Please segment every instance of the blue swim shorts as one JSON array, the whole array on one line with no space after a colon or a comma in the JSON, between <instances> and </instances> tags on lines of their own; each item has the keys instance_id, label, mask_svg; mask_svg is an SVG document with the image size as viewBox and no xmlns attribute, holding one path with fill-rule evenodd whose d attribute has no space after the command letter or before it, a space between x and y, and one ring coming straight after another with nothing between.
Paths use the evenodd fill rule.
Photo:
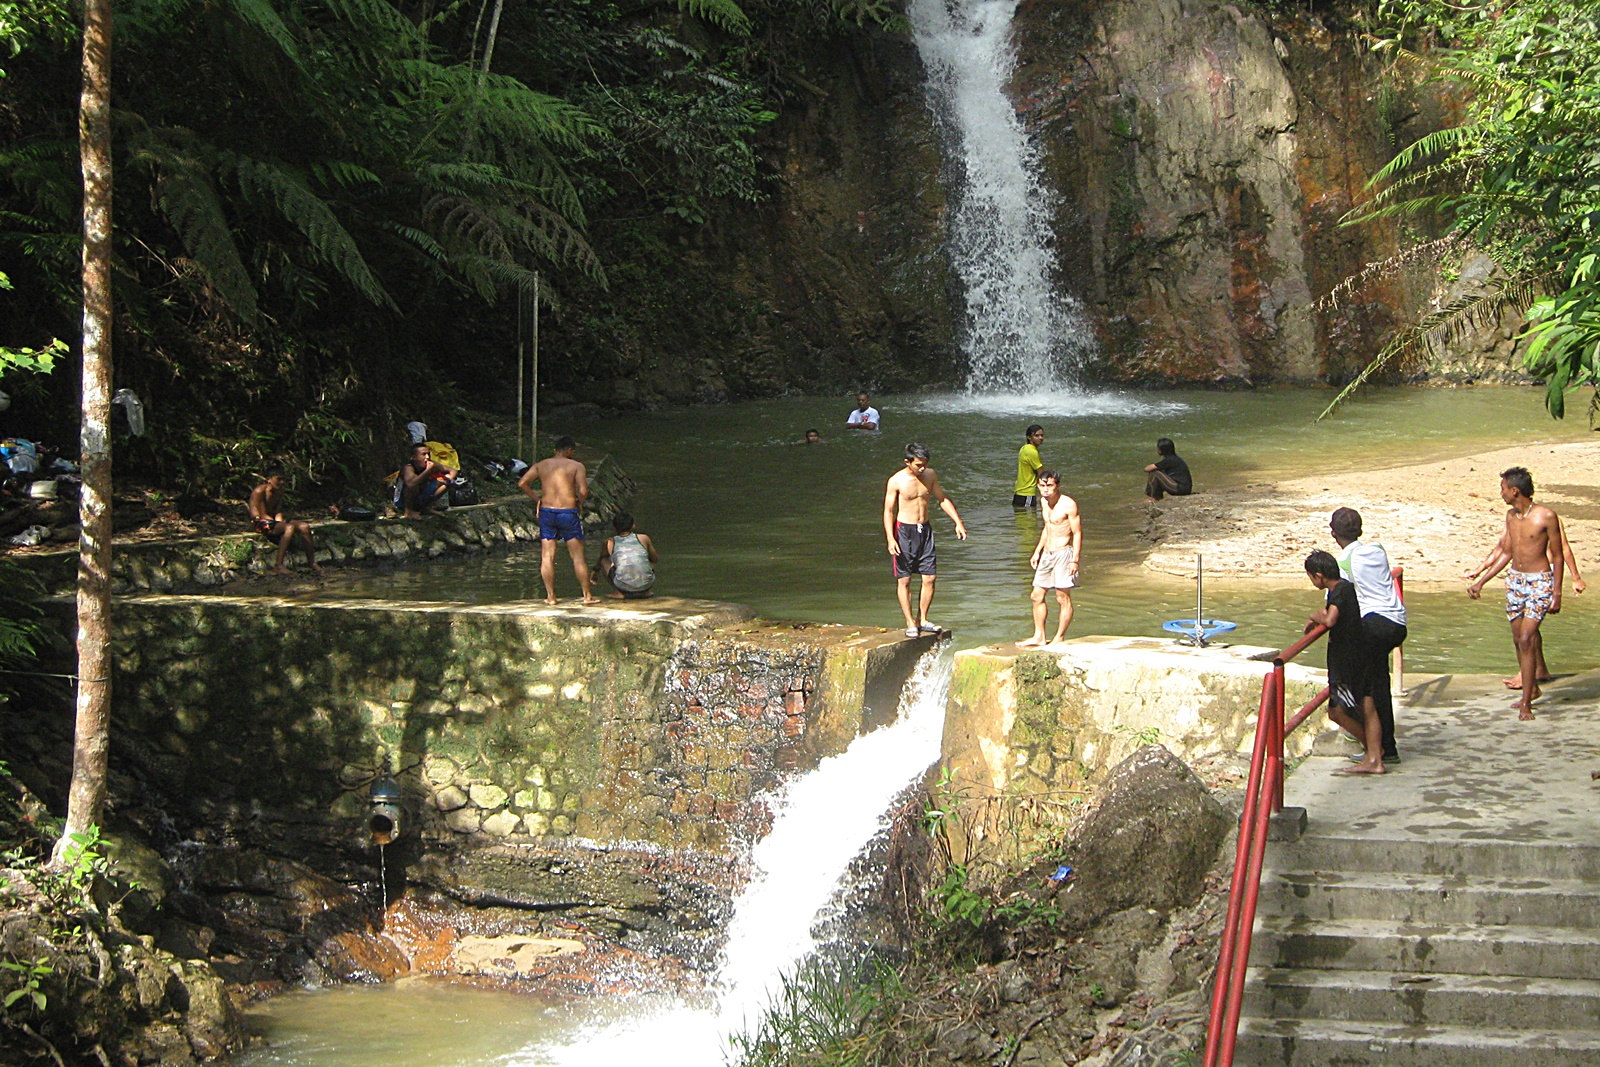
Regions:
<instances>
[{"instance_id":1,"label":"blue swim shorts","mask_svg":"<svg viewBox=\"0 0 1600 1067\"><path fill-rule=\"evenodd\" d=\"M561 508L541 507L539 513L540 536L542 540L567 541L575 539L584 540L584 531L579 511L575 508Z\"/></svg>"}]
</instances>

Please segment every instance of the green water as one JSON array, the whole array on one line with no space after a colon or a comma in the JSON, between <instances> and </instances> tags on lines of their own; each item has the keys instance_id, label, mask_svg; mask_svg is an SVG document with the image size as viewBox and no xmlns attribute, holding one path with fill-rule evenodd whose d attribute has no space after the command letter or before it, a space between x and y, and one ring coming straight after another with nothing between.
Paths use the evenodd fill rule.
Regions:
<instances>
[{"instance_id":1,"label":"green water","mask_svg":"<svg viewBox=\"0 0 1600 1067\"><path fill-rule=\"evenodd\" d=\"M404 981L392 984L295 991L274 998L250 1010L249 1025L267 1044L234 1058L235 1067L451 1067L500 1063L530 1045L544 1044L575 1032L593 1009L548 1000L532 995L470 988L437 981Z\"/></svg>"},{"instance_id":2,"label":"green water","mask_svg":"<svg viewBox=\"0 0 1600 1067\"><path fill-rule=\"evenodd\" d=\"M881 434L844 431L848 398L801 398L674 410L543 429L573 432L589 454L610 453L640 484L632 510L663 553L658 592L746 603L770 618L900 627L881 523L884 481L900 467L904 444L913 438L929 445L943 485L958 506L972 536L958 543L946 518L937 518L940 576L932 618L953 630L963 648L1029 634L1027 558L1038 537L1037 519L1009 507L1017 450L1030 421L1045 426L1044 458L1082 508L1086 548L1072 634L1157 634L1163 620L1193 616L1193 580L1147 573L1134 535L1144 522L1142 466L1154 458L1153 439L1171 435L1194 470L1197 491L1321 471L1330 473L1390 467L1518 443L1581 439L1590 433L1582 419L1549 420L1535 389L1482 388L1392 389L1371 394L1320 426L1312 421L1331 394L1325 390L1169 391L1038 398L874 397L885 421ZM1428 588L1409 586L1408 669L1420 671L1511 671L1512 655L1498 594L1471 603L1458 586ZM339 591L346 595L487 601L542 596L532 548L363 578ZM1236 641L1272 646L1288 642L1320 597L1312 588L1207 580L1206 614L1239 622ZM1567 608L1545 626L1547 653L1557 672L1600 665L1589 630L1600 614L1594 595L1567 598ZM564 558L558 571L558 594L575 596L576 585ZM823 432L821 446L794 444L813 425ZM1488 474L1484 494L1490 508L1496 486Z\"/></svg>"}]
</instances>

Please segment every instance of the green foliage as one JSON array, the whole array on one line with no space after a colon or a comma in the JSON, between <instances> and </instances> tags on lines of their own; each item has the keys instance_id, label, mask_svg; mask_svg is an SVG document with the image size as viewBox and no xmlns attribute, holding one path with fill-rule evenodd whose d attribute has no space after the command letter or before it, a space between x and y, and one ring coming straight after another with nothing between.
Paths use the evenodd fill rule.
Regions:
<instances>
[{"instance_id":1,"label":"green foliage","mask_svg":"<svg viewBox=\"0 0 1600 1067\"><path fill-rule=\"evenodd\" d=\"M904 996L900 978L893 969L875 960L857 971L813 958L780 979L779 989L759 1019L744 1031L730 1036L726 1063L731 1067L859 1067L878 1062L876 1055L884 1034L872 1021Z\"/></svg>"},{"instance_id":2,"label":"green foliage","mask_svg":"<svg viewBox=\"0 0 1600 1067\"><path fill-rule=\"evenodd\" d=\"M0 969L11 972L19 983L18 987L9 991L0 1002L0 1007L8 1011L21 1001L25 1007L30 1006L37 1013L44 1013L48 1002L46 995L41 988L44 980L54 975L54 968L47 957L40 957L31 961L18 961L0 960Z\"/></svg>"},{"instance_id":3,"label":"green foliage","mask_svg":"<svg viewBox=\"0 0 1600 1067\"><path fill-rule=\"evenodd\" d=\"M1594 382L1594 320L1600 288L1592 266L1600 249L1600 52L1593 45L1600 28L1600 7L1563 0L1533 0L1512 4L1434 0L1380 0L1373 21L1375 48L1397 64L1454 84L1466 100L1462 122L1420 138L1397 154L1373 179L1371 200L1350 215L1348 224L1428 214L1445 222L1452 240L1485 248L1506 276L1499 290L1465 299L1398 333L1351 388L1384 367L1460 336L1467 328L1496 320L1506 311L1526 311L1532 321L1527 366L1551 383L1546 402L1553 417L1564 416L1566 390ZM1562 290L1550 300L1537 299L1552 289ZM1351 393L1345 389L1324 416Z\"/></svg>"},{"instance_id":4,"label":"green foliage","mask_svg":"<svg viewBox=\"0 0 1600 1067\"><path fill-rule=\"evenodd\" d=\"M52 866L31 855L24 847L18 846L0 854L0 864L21 872L27 880L49 903L58 914L63 915L95 909L91 893L95 880L111 874L111 862L103 853L103 842L99 827L91 825L88 831L70 834L68 846L62 852L60 864Z\"/></svg>"},{"instance_id":5,"label":"green foliage","mask_svg":"<svg viewBox=\"0 0 1600 1067\"><path fill-rule=\"evenodd\" d=\"M980 928L989 916L991 904L987 896L968 887L968 870L964 864L948 864L943 881L937 886L930 889L929 898L940 917L946 921L966 924L974 929Z\"/></svg>"},{"instance_id":6,"label":"green foliage","mask_svg":"<svg viewBox=\"0 0 1600 1067\"><path fill-rule=\"evenodd\" d=\"M0 346L0 375L16 370L48 374L53 370L56 361L67 353L66 343L58 339L53 340L42 348L11 348ZM13 288L9 278L4 272L0 272L0 289L8 290Z\"/></svg>"}]
</instances>

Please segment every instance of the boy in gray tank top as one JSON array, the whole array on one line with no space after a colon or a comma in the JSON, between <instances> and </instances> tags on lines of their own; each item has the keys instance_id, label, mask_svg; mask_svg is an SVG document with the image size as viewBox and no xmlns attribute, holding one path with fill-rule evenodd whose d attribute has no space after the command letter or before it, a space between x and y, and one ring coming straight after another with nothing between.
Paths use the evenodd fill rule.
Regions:
<instances>
[{"instance_id":1,"label":"boy in gray tank top","mask_svg":"<svg viewBox=\"0 0 1600 1067\"><path fill-rule=\"evenodd\" d=\"M655 577L654 565L659 562L659 556L649 536L635 532L633 515L621 511L613 519L614 536L606 541L605 547L595 566L596 576L605 578L616 591L613 596L629 599L641 599L651 596Z\"/></svg>"}]
</instances>

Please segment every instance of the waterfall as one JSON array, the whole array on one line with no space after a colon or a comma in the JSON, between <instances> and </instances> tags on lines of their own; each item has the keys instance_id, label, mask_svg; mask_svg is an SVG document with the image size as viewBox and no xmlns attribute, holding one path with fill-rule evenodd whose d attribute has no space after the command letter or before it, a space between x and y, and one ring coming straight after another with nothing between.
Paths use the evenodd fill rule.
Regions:
<instances>
[{"instance_id":1,"label":"waterfall","mask_svg":"<svg viewBox=\"0 0 1600 1067\"><path fill-rule=\"evenodd\" d=\"M707 1008L676 1002L577 1035L560 1049L532 1049L510 1061L515 1064L568 1064L589 1067L637 1067L644 1062L669 1067L716 1067L724 1062L729 1037L757 1020L782 980L819 946L812 933L820 914L828 908L852 861L886 825L887 811L895 798L938 760L953 657L947 652L930 652L919 662L902 693L895 723L857 738L844 753L823 760L817 768L793 781L774 800L774 828L752 851L752 876L735 901L727 942L715 981L716 1005Z\"/></svg>"},{"instance_id":2,"label":"waterfall","mask_svg":"<svg viewBox=\"0 0 1600 1067\"><path fill-rule=\"evenodd\" d=\"M907 11L926 73L929 102L945 138L951 259L964 288L966 313L962 342L968 359L968 392L1056 393L1070 386L1084 355L1093 350L1094 338L1081 304L1052 285L1056 271L1050 223L1050 198L1042 182L1039 150L1028 138L1005 90L1016 63L1009 32L1018 0L911 0Z\"/></svg>"}]
</instances>

